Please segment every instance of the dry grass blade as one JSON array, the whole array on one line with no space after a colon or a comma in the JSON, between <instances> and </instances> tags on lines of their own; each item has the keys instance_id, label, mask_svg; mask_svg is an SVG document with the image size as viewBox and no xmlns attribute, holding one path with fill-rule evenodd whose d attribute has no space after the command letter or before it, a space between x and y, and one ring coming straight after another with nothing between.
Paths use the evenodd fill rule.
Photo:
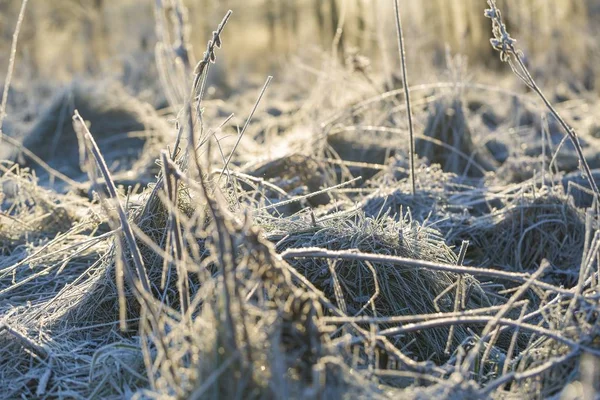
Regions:
<instances>
[{"instance_id":1,"label":"dry grass blade","mask_svg":"<svg viewBox=\"0 0 600 400\"><path fill-rule=\"evenodd\" d=\"M507 351L507 356L502 371L502 375L507 375L509 370L510 364L517 342L520 332L520 328L516 328L513 333L509 347ZM521 312L517 321L522 324L525 313L527 307L529 303L527 300L522 306ZM498 385L501 387L506 383L502 383ZM494 387L494 385L490 384L489 387Z\"/></svg>"},{"instance_id":2,"label":"dry grass blade","mask_svg":"<svg viewBox=\"0 0 600 400\"><path fill-rule=\"evenodd\" d=\"M429 269L435 271L442 271L451 272L459 274L469 274L475 276L490 277L521 283L526 283L530 281L531 275L523 273L516 273L473 267L460 266L448 264L438 263L401 257L381 255L382 254L370 254L357 251L334 251L316 247L314 248L296 248L287 250L281 253L282 259L289 259L307 257L311 257L335 259L358 260L387 263L410 268L421 269ZM570 290L558 287L533 279L531 284L542 289L561 294L567 297L573 297L574 293Z\"/></svg>"},{"instance_id":3,"label":"dry grass blade","mask_svg":"<svg viewBox=\"0 0 600 400\"><path fill-rule=\"evenodd\" d=\"M534 274L524 283L520 286L505 305L486 326L481 334L481 338L470 352L468 353L462 366L463 373L466 374L471 368L475 358L488 339L490 334L493 332L494 339L498 332L496 329L499 321L514 307L516 303L545 271L550 266L548 260L543 260L542 264ZM482 362L483 364L488 354L488 349L492 347L490 345L486 350Z\"/></svg>"},{"instance_id":4,"label":"dry grass blade","mask_svg":"<svg viewBox=\"0 0 600 400\"><path fill-rule=\"evenodd\" d=\"M462 308L464 308L464 304L463 297L465 292L464 283L464 277L461 273L458 277L456 284L455 296L454 301L454 308L453 310L456 314ZM457 262L457 265L463 265L468 247L470 242L464 240L461 245ZM448 338L445 349L445 353L449 355L452 342L454 337L454 333L455 327L451 326L449 331Z\"/></svg>"},{"instance_id":5,"label":"dry grass blade","mask_svg":"<svg viewBox=\"0 0 600 400\"><path fill-rule=\"evenodd\" d=\"M250 114L247 119L242 129L239 134L235 144L229 155L221 173L218 179L220 181L224 171L227 171L230 162L244 134L251 120L255 113L260 102L270 83L273 78L272 76L268 76L262 88L256 101L255 102Z\"/></svg>"},{"instance_id":6,"label":"dry grass blade","mask_svg":"<svg viewBox=\"0 0 600 400\"><path fill-rule=\"evenodd\" d=\"M162 170L168 202L167 206L169 214L169 220L166 228L171 238L170 243L174 243L173 248L176 268L178 276L177 281L180 298L181 313L185 315L189 308L189 290L188 277L185 265L186 251L184 248L184 241L182 236L179 218L179 214L177 210L178 198L179 182L176 177L171 171L171 165L168 161L168 155L164 150L161 155Z\"/></svg>"},{"instance_id":7,"label":"dry grass blade","mask_svg":"<svg viewBox=\"0 0 600 400\"><path fill-rule=\"evenodd\" d=\"M137 276L144 291L149 292L151 291L150 283L144 265L142 256L135 240L134 234L122 205L119 201L117 191L107 166L102 156L94 139L86 125L83 119L76 109L73 119L76 129L83 133L85 140L85 147L93 156L105 180L109 196L113 204L116 208L122 229L124 235L136 268Z\"/></svg>"}]
</instances>

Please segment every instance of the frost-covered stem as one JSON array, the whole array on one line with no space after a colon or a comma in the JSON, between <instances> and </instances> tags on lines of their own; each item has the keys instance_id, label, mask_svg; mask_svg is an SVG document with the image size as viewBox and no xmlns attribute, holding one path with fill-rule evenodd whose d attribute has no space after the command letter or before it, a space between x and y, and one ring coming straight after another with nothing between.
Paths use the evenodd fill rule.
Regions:
<instances>
[{"instance_id":1,"label":"frost-covered stem","mask_svg":"<svg viewBox=\"0 0 600 400\"><path fill-rule=\"evenodd\" d=\"M5 80L0 107L0 139L2 136L2 127L4 119L6 115L6 110L9 90L13 73L17 47L18 39L28 0L23 0L19 13L15 29L13 34L8 69Z\"/></svg>"},{"instance_id":2,"label":"frost-covered stem","mask_svg":"<svg viewBox=\"0 0 600 400\"><path fill-rule=\"evenodd\" d=\"M398 46L402 69L402 75L406 106L407 108L407 118L409 129L410 151L409 155L410 159L410 175L412 194L414 195L416 191L415 178L415 171L414 156L415 148L413 124L412 120L409 89L408 84L406 61L400 13L398 2L398 0L394 0L396 26L397 30Z\"/></svg>"}]
</instances>

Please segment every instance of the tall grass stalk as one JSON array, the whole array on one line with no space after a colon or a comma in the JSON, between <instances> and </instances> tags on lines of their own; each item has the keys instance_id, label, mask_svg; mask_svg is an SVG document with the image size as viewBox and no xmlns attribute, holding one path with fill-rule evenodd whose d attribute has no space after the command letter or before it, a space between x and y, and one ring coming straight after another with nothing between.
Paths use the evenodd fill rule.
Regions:
<instances>
[{"instance_id":1,"label":"tall grass stalk","mask_svg":"<svg viewBox=\"0 0 600 400\"><path fill-rule=\"evenodd\" d=\"M411 112L410 96L408 82L406 61L402 28L400 11L398 3L398 0L394 0L395 16L399 52L402 70L402 75L407 113L407 118L409 130L410 150L410 174L412 193L414 195L416 191L415 180L415 175L414 154L415 150L414 131Z\"/></svg>"},{"instance_id":2,"label":"tall grass stalk","mask_svg":"<svg viewBox=\"0 0 600 400\"><path fill-rule=\"evenodd\" d=\"M74 123L83 134L86 149L92 154L96 162L105 181L109 196L113 203L112 206L116 208L122 231L131 254L142 289L146 292L150 292L150 282L146 271L141 253L138 246L133 232L124 209L118 198L117 190L105 161L93 137L82 118L76 109L73 116Z\"/></svg>"},{"instance_id":3,"label":"tall grass stalk","mask_svg":"<svg viewBox=\"0 0 600 400\"><path fill-rule=\"evenodd\" d=\"M23 0L21 6L17 20L16 26L13 34L8 69L5 80L0 107L0 139L2 136L2 132L3 122L6 115L6 110L9 90L12 78L16 56L16 54L18 39L25 13L26 7L28 3L28 0Z\"/></svg>"}]
</instances>

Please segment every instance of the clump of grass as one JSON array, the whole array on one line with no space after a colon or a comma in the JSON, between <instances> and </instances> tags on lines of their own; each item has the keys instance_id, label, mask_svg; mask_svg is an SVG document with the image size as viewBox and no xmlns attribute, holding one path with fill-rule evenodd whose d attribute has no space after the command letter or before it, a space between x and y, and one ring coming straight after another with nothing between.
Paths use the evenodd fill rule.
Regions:
<instances>
[{"instance_id":1,"label":"clump of grass","mask_svg":"<svg viewBox=\"0 0 600 400\"><path fill-rule=\"evenodd\" d=\"M183 285L176 286L180 296L183 288L190 297L188 311L181 304L166 315L158 304L139 299L142 309L142 335L145 341L144 352L150 383L148 393L192 398L241 396L253 398L298 396L336 393L340 368L323 358L328 354L328 338L319 323L320 305L311 294L292 283L287 266L275 254L246 216L239 218L230 213L230 206L219 189L219 179L205 174L206 165L197 157L194 134L202 130L202 123L195 126L192 102L201 101L202 91L194 82L194 93L198 90L199 99L192 97L186 105L189 151L176 162L164 153L161 158L163 173L145 208L139 216L154 219L161 187L172 193L170 187L188 186L190 197L202 203L191 215L183 214L171 193L165 205L169 214L163 238L166 242L165 253L174 255L165 265L167 273L175 272L180 280L192 272L200 282L199 290L190 291ZM212 60L210 53L211 43L217 43L214 34L204 62L196 73L196 83ZM186 170L188 156L193 158L189 165L196 170L196 180L190 179ZM230 384L232 375L237 380L235 385Z\"/></svg>"},{"instance_id":2,"label":"clump of grass","mask_svg":"<svg viewBox=\"0 0 600 400\"><path fill-rule=\"evenodd\" d=\"M474 220L487 215L495 209L504 207L504 202L499 200L497 194L489 188L482 186L476 181L470 182L453 173L444 172L438 164L428 165L424 159L417 169L417 191L414 196L410 194L406 174L402 170L396 171L393 163L385 173L368 183L375 188L373 192L358 197L359 204L367 216L374 217L388 215L395 219L401 219L406 213L414 220L422 224L433 228L440 232L445 239L446 243L453 245L460 245L461 241L469 238L460 236L463 229L471 225Z\"/></svg>"},{"instance_id":3,"label":"clump of grass","mask_svg":"<svg viewBox=\"0 0 600 400\"><path fill-rule=\"evenodd\" d=\"M227 217L213 215L213 219L207 228L207 247L211 254L209 266L216 272L213 276L205 276L201 289L191 300L193 318L184 317L180 320L169 320L162 316L158 329L143 328L153 342L158 354L153 357L158 364L151 376L151 390L157 394L199 398L229 397L243 394L248 398L281 397L296 397L311 393L329 394L343 389L336 384L341 369L323 358L328 354L328 338L319 322L322 310L316 298L293 283L288 268L276 255L272 246L261 238L258 230L238 225ZM163 350L161 336L169 339L169 346ZM175 358L172 352L176 347L182 356ZM228 247L230 242L242 244L235 248ZM233 376L237 384L230 383Z\"/></svg>"},{"instance_id":4,"label":"clump of grass","mask_svg":"<svg viewBox=\"0 0 600 400\"><path fill-rule=\"evenodd\" d=\"M86 199L70 194L58 195L41 188L29 177L14 173L19 167L8 168L3 178L4 187L12 186L14 193L3 200L10 214L21 217L24 229L26 252L19 251L19 243L6 257L6 261L18 259L3 270L1 278L8 284L0 294L6 303L6 312L13 314L10 323L1 327L2 335L0 339L9 351L3 353L3 357L11 357L14 368L5 378L11 380L8 393L23 393L31 386L29 373L43 376L34 392L38 395L71 396L124 396L122 389L105 387L104 382L118 379L131 387L148 384L143 374L143 359L137 339L132 337L132 332L119 330L138 326L141 311L139 290L131 276L131 270L126 256L134 253L120 240L113 241L114 235L119 236L120 227L114 225L112 206L119 200L116 188L97 146L88 147L89 133L85 136L79 132L83 122L79 116L75 130L80 135L74 142L85 147L81 154L82 168L90 174L93 188L101 197L105 196L99 184L95 166L87 162L92 152L97 159L107 183L109 196L104 213ZM144 290L160 299L165 307L181 304L170 295L175 286L169 278L161 287L162 263L148 262L138 270L139 276L149 276ZM120 209L120 224L130 227L126 212L127 206ZM77 389L70 385L68 376L83 383ZM35 301L39 308L24 307L23 301ZM22 349L33 349L35 356L34 367L29 354ZM53 387L47 387L48 373L53 375ZM122 285L123 274L128 276L129 286ZM181 209L185 210L186 196L182 196ZM138 228L139 235L146 240L148 235ZM163 217L163 237L168 219ZM106 232L106 225L113 226L113 231ZM155 224L160 225L161 218L155 218ZM130 231L130 246L134 238ZM39 241L34 240L36 235L41 235ZM51 339L44 332L52 332ZM151 233L150 227L141 226ZM48 289L39 291L40 286ZM66 144L74 144L67 139ZM146 255L152 252L146 249Z\"/></svg>"},{"instance_id":5,"label":"clump of grass","mask_svg":"<svg viewBox=\"0 0 600 400\"><path fill-rule=\"evenodd\" d=\"M519 183L526 182L534 178L537 178L541 168L542 163L539 157L519 156L511 156L496 170L496 174L491 178L503 183Z\"/></svg>"},{"instance_id":6,"label":"clump of grass","mask_svg":"<svg viewBox=\"0 0 600 400\"><path fill-rule=\"evenodd\" d=\"M4 317L0 323L0 340L3 350L0 356L0 363L12 367L1 372L6 396L11 397L23 394L31 397L80 395L96 393L103 396L114 396L114 390L91 384L75 388L70 384L70 379L87 382L95 363L94 357L106 345L122 344L125 348L132 345L132 339L118 334L118 312L116 298L108 288L114 286L114 278L105 272L110 271L111 237L114 232L107 232L104 215L97 205L84 198L71 194L58 194L38 185L34 179L15 164L5 170L0 180L4 188L14 188L4 192L1 230L2 250L0 257L0 312ZM103 382L115 375L109 370L123 362L128 365L120 379L134 386L145 379L136 372L136 357L131 357L131 351L110 347L100 356L98 382ZM94 301L85 302L90 296Z\"/></svg>"},{"instance_id":7,"label":"clump of grass","mask_svg":"<svg viewBox=\"0 0 600 400\"><path fill-rule=\"evenodd\" d=\"M87 210L86 202L73 196L64 196L38 186L36 177L26 168L22 169L18 165L10 163L2 163L0 179L1 195L0 201L4 210L0 227L0 240L3 254L10 254L18 247L30 243L40 243L57 235L65 233L86 216Z\"/></svg>"},{"instance_id":8,"label":"clump of grass","mask_svg":"<svg viewBox=\"0 0 600 400\"><path fill-rule=\"evenodd\" d=\"M451 147L452 151L446 149L429 140L417 139L416 146L416 152L420 157L428 159L430 162L440 164L445 171L455 173L461 176L481 177L488 171L494 170L493 160L484 146L476 146L473 135L466 117L462 101L459 96L442 97L430 105L429 114L424 132L425 136L435 139Z\"/></svg>"},{"instance_id":9,"label":"clump of grass","mask_svg":"<svg viewBox=\"0 0 600 400\"><path fill-rule=\"evenodd\" d=\"M57 93L38 119L33 127L22 139L22 145L28 152L21 152L20 148L15 149L13 159L19 159L21 163L35 169L43 182L51 183L54 177L37 164L39 159L47 166L77 181L85 181L85 174L80 170L79 150L80 146L69 117L76 108L81 111L96 134L99 146L105 156L109 168L117 174L116 179L124 184L146 182L150 182L156 173L153 156L148 152L162 145L169 136L170 128L149 105L145 104L128 94L122 86L115 82L100 83L74 81L71 85ZM33 153L37 158L30 157L29 153ZM135 176L132 171L140 175Z\"/></svg>"},{"instance_id":10,"label":"clump of grass","mask_svg":"<svg viewBox=\"0 0 600 400\"><path fill-rule=\"evenodd\" d=\"M293 154L254 164L245 166L244 169L248 175L265 180L273 186L269 186L272 190L267 187L259 188L261 181L247 182L246 186L252 185L248 194L258 201L266 199L265 203L271 202L276 203L278 198L293 196L307 195L324 189L328 180L326 167L312 157L299 154ZM315 208L330 203L330 197L326 192L318 195L307 198L306 202L310 206ZM277 210L284 215L290 215L300 211L301 204L297 202L289 205L287 209Z\"/></svg>"},{"instance_id":11,"label":"clump of grass","mask_svg":"<svg viewBox=\"0 0 600 400\"><path fill-rule=\"evenodd\" d=\"M396 219L402 219L405 213L409 214L411 218L421 223L427 220L431 222L444 217L449 206L449 199L447 195L452 183L456 179L456 175L442 171L440 166L436 164L428 166L423 160L416 170L416 184L417 190L415 194L410 194L409 185L411 185L405 173L395 171L393 167L385 174L369 183L376 188L375 192L361 198L361 207L367 216L375 218L382 215L388 215Z\"/></svg>"},{"instance_id":12,"label":"clump of grass","mask_svg":"<svg viewBox=\"0 0 600 400\"><path fill-rule=\"evenodd\" d=\"M555 282L572 287L577 281L578 277L577 269L581 262L585 239L585 214L574 206L560 191L545 193L527 194L516 198L502 209L480 219L467 228L467 235L472 242L475 250L469 255L480 265L487 265L515 271L535 271L544 259L548 260L553 268L552 275Z\"/></svg>"},{"instance_id":13,"label":"clump of grass","mask_svg":"<svg viewBox=\"0 0 600 400\"><path fill-rule=\"evenodd\" d=\"M435 312L439 299L440 308L449 307L451 300L441 293L456 279L452 274L437 272L412 270L404 271L386 263L371 264L367 262L345 261L332 261L307 258L292 261L292 266L323 292L333 302L348 315L358 316L363 314L383 316L416 315ZM330 250L356 250L368 253L407 257L413 259L452 263L456 262L455 255L435 230L423 227L404 214L397 221L384 214L379 217L366 217L362 211L329 215L317 220L309 218L306 214L284 219L258 218L258 222L265 227L267 238L277 244L277 250L317 247ZM447 333L442 328L400 338L396 345L421 360L431 359L442 360ZM483 292L475 280L469 280L469 285L474 294L467 307L471 307L485 302ZM459 328L457 338L460 343L466 335L466 331Z\"/></svg>"}]
</instances>

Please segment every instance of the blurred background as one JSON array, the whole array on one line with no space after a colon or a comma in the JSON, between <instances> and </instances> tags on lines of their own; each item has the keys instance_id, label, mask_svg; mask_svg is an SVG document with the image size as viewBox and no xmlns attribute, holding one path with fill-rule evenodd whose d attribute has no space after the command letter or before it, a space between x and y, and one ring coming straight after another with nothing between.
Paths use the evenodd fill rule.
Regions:
<instances>
[{"instance_id":1,"label":"blurred background","mask_svg":"<svg viewBox=\"0 0 600 400\"><path fill-rule=\"evenodd\" d=\"M344 28L335 55L344 62L349 55L361 54L369 60L377 72L390 74L398 67L392 0L184 0L188 10L189 35L196 57L201 57L210 34L229 8L234 14L224 34L224 49L219 54L217 85L235 88L243 82L263 79L266 74L278 74L295 58L309 64L325 51L330 52L337 27ZM30 0L20 38L16 81L37 81L66 82L76 77L107 75L120 78L131 86L143 86L145 81L152 82L155 43L154 0ZM511 33L518 41L534 71L543 65L545 75L561 79L574 79L587 89L595 89L598 60L596 55L600 0L499 0L498 4L504 12ZM503 70L489 46L490 22L482 16L487 5L484 0L402 0L400 4L403 17L411 79L418 83L443 64L447 46L452 52L466 55L472 71L484 66L486 71ZM0 76L5 76L11 39L21 0L0 0Z\"/></svg>"}]
</instances>

